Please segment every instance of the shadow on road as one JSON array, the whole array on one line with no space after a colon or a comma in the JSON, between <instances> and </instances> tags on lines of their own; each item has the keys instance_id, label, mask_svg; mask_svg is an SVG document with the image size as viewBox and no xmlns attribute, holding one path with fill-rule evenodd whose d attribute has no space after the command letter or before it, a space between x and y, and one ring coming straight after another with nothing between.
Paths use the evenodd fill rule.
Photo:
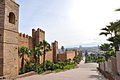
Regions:
<instances>
[{"instance_id":1,"label":"shadow on road","mask_svg":"<svg viewBox=\"0 0 120 80\"><path fill-rule=\"evenodd\" d=\"M90 75L89 78L93 78L99 80L107 80L101 75Z\"/></svg>"}]
</instances>

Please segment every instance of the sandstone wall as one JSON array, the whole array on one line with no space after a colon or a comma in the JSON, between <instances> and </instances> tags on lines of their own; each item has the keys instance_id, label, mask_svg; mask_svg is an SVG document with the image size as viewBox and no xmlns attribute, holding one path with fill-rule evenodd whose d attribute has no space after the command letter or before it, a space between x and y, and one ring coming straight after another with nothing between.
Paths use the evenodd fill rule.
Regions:
<instances>
[{"instance_id":1,"label":"sandstone wall","mask_svg":"<svg viewBox=\"0 0 120 80\"><path fill-rule=\"evenodd\" d=\"M14 2L10 0L2 0L0 3L0 32L3 32L1 33L0 34L1 37L0 42L0 46L2 50L0 50L0 68L1 66L0 72L0 76L16 77L18 74L18 28L19 12L19 5ZM14 24L10 23L11 18L10 13L11 13L15 16L15 20Z\"/></svg>"},{"instance_id":2,"label":"sandstone wall","mask_svg":"<svg viewBox=\"0 0 120 80\"><path fill-rule=\"evenodd\" d=\"M57 54L58 59L62 60L63 62L66 58L67 59L65 52L64 54Z\"/></svg>"},{"instance_id":3,"label":"sandstone wall","mask_svg":"<svg viewBox=\"0 0 120 80\"><path fill-rule=\"evenodd\" d=\"M76 51L66 51L66 55L67 59L69 59L73 60L73 59L76 55Z\"/></svg>"},{"instance_id":4,"label":"sandstone wall","mask_svg":"<svg viewBox=\"0 0 120 80\"><path fill-rule=\"evenodd\" d=\"M52 50L48 52L46 52L46 60L53 62L53 51Z\"/></svg>"},{"instance_id":5,"label":"sandstone wall","mask_svg":"<svg viewBox=\"0 0 120 80\"><path fill-rule=\"evenodd\" d=\"M31 49L33 48L32 37L25 34L20 33L19 36L18 43L19 47L22 47L23 46L28 48Z\"/></svg>"},{"instance_id":6,"label":"sandstone wall","mask_svg":"<svg viewBox=\"0 0 120 80\"><path fill-rule=\"evenodd\" d=\"M61 54L57 54L58 59L62 60L69 59L73 60L73 59L78 53L75 51L66 51L65 53Z\"/></svg>"},{"instance_id":7,"label":"sandstone wall","mask_svg":"<svg viewBox=\"0 0 120 80\"><path fill-rule=\"evenodd\" d=\"M34 46L39 44L40 41L45 40L45 31L42 30L38 28L37 30L33 29L32 30L32 34L33 42Z\"/></svg>"}]
</instances>

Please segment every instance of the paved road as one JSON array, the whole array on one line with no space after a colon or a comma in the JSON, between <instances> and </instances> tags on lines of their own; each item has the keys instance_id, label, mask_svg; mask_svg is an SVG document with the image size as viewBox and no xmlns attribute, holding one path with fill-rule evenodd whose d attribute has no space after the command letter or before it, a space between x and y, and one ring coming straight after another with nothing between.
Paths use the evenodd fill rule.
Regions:
<instances>
[{"instance_id":1,"label":"paved road","mask_svg":"<svg viewBox=\"0 0 120 80\"><path fill-rule=\"evenodd\" d=\"M70 70L62 72L56 73L52 73L44 75L35 75L23 78L17 79L18 80L107 80L102 77L104 76L99 75L99 74L96 69L97 66L99 66L95 63L84 63L84 61L82 61L79 66L81 67L79 68Z\"/></svg>"}]
</instances>

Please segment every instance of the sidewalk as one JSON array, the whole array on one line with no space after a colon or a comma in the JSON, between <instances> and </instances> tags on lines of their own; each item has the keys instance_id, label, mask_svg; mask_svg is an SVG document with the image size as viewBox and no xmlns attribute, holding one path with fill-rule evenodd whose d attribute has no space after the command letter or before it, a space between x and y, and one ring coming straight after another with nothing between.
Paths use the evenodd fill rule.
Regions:
<instances>
[{"instance_id":1,"label":"sidewalk","mask_svg":"<svg viewBox=\"0 0 120 80\"><path fill-rule=\"evenodd\" d=\"M105 78L98 73L96 67L99 66L95 63L84 63L84 61L82 61L79 66L81 67L79 68L70 70L62 72L54 73L52 73L44 75L35 75L23 78L17 79L18 80L107 80Z\"/></svg>"}]
</instances>

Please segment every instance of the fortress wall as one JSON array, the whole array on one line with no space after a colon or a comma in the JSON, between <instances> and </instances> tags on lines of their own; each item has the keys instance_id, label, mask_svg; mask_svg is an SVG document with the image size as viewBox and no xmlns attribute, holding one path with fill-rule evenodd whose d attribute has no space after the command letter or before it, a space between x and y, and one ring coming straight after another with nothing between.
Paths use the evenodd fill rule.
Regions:
<instances>
[{"instance_id":1,"label":"fortress wall","mask_svg":"<svg viewBox=\"0 0 120 80\"><path fill-rule=\"evenodd\" d=\"M32 37L28 35L20 33L19 32L19 36L18 43L19 47L22 47L23 46L28 48L31 49L33 48Z\"/></svg>"},{"instance_id":2,"label":"fortress wall","mask_svg":"<svg viewBox=\"0 0 120 80\"><path fill-rule=\"evenodd\" d=\"M32 30L32 36L34 43L33 41L34 45L38 45L40 41L45 40L45 31L42 30L38 28L37 30L33 29Z\"/></svg>"},{"instance_id":3,"label":"fortress wall","mask_svg":"<svg viewBox=\"0 0 120 80\"><path fill-rule=\"evenodd\" d=\"M32 37L30 36L25 34L19 33L18 42L18 46L21 47L26 47L30 49L33 49ZM18 67L20 70L21 66L21 58L19 56L18 63ZM30 60L30 56L29 58L26 54L24 57L25 59L25 64L27 60Z\"/></svg>"},{"instance_id":4,"label":"fortress wall","mask_svg":"<svg viewBox=\"0 0 120 80\"><path fill-rule=\"evenodd\" d=\"M76 51L66 51L67 60L68 59L74 60L73 59L76 55Z\"/></svg>"},{"instance_id":5,"label":"fortress wall","mask_svg":"<svg viewBox=\"0 0 120 80\"><path fill-rule=\"evenodd\" d=\"M53 62L53 51L52 50L48 52L46 54L46 60Z\"/></svg>"},{"instance_id":6,"label":"fortress wall","mask_svg":"<svg viewBox=\"0 0 120 80\"><path fill-rule=\"evenodd\" d=\"M57 54L58 59L62 60L63 61L67 58L65 53L63 54Z\"/></svg>"},{"instance_id":7,"label":"fortress wall","mask_svg":"<svg viewBox=\"0 0 120 80\"><path fill-rule=\"evenodd\" d=\"M63 61L66 59L70 59L73 60L73 59L76 55L76 51L66 51L65 53L61 54L57 54L57 58Z\"/></svg>"}]
</instances>

